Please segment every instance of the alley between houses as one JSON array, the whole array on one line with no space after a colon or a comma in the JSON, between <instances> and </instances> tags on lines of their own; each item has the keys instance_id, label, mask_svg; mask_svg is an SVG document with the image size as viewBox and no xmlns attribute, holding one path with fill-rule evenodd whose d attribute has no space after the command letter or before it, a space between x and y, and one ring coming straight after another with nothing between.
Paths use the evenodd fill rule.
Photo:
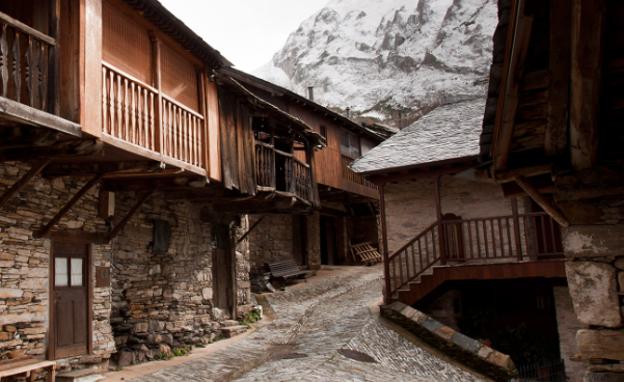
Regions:
<instances>
[{"instance_id":1,"label":"alley between houses","mask_svg":"<svg viewBox=\"0 0 624 382\"><path fill-rule=\"evenodd\" d=\"M131 380L141 382L206 381L440 381L481 381L485 379L469 372L419 343L407 334L400 332L378 317L377 306L381 301L381 266L369 267L326 267L306 282L289 287L283 292L266 295L266 306L270 306L267 318L250 334L226 347L200 355L190 356L187 362L171 366L152 364L134 366L121 372L107 375L107 381Z\"/></svg>"}]
</instances>

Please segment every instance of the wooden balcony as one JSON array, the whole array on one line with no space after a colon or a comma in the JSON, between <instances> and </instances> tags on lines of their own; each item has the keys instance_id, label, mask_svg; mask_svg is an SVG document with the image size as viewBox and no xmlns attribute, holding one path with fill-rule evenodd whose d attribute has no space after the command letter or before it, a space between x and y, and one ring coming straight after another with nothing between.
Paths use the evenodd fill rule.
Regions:
<instances>
[{"instance_id":1,"label":"wooden balcony","mask_svg":"<svg viewBox=\"0 0 624 382\"><path fill-rule=\"evenodd\" d=\"M284 195L290 195L295 197L306 204L311 204L313 197L313 186L310 166L306 163L297 158L292 154L278 150L271 144L260 142L255 142L256 176L257 190L267 192L275 192Z\"/></svg>"},{"instance_id":2,"label":"wooden balcony","mask_svg":"<svg viewBox=\"0 0 624 382\"><path fill-rule=\"evenodd\" d=\"M202 175L206 175L206 136L204 116L165 95L157 89L105 62L102 66L102 138L105 142L149 158L159 161Z\"/></svg>"},{"instance_id":3,"label":"wooden balcony","mask_svg":"<svg viewBox=\"0 0 624 382\"><path fill-rule=\"evenodd\" d=\"M58 76L58 53L57 42L55 38L29 26L22 22L0 11L0 112L2 119L6 122L33 125L39 125L65 132L75 136L80 135L80 125L59 117Z\"/></svg>"},{"instance_id":4,"label":"wooden balcony","mask_svg":"<svg viewBox=\"0 0 624 382\"><path fill-rule=\"evenodd\" d=\"M445 280L442 274L451 274L447 268L461 268L469 271L466 277L473 277L477 268L483 273L498 271L504 264L516 264L549 262L563 258L563 252L559 225L545 213L528 213L530 214L459 220L448 220L436 222L420 233L389 257L386 266L386 295L389 300L401 299L405 303L413 304ZM431 276L435 271L437 275L429 289L422 287L421 281ZM507 270L509 278L519 273L513 266L502 269L501 278ZM534 264L529 269L535 275ZM446 273L436 271L444 267ZM452 274L462 273L457 270ZM454 279L460 277L455 274Z\"/></svg>"},{"instance_id":5,"label":"wooden balcony","mask_svg":"<svg viewBox=\"0 0 624 382\"><path fill-rule=\"evenodd\" d=\"M373 183L369 181L361 175L356 173L351 170L350 166L353 161L353 159L343 155L341 155L341 165L342 175L343 179L347 186L347 190L354 190L358 191L358 193L373 197L377 199L378 197L378 187Z\"/></svg>"}]
</instances>

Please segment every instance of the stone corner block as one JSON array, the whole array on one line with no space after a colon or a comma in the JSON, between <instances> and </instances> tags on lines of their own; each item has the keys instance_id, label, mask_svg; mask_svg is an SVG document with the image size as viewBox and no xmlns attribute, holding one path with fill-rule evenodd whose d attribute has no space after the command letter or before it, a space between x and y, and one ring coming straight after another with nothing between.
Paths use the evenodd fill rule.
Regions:
<instances>
[{"instance_id":1,"label":"stone corner block","mask_svg":"<svg viewBox=\"0 0 624 382\"><path fill-rule=\"evenodd\" d=\"M566 271L570 294L572 298L575 312L580 322L587 325L601 326L614 328L622 326L622 316L620 310L617 289L617 280L616 269L609 264L590 261L567 261L566 266Z\"/></svg>"}]
</instances>

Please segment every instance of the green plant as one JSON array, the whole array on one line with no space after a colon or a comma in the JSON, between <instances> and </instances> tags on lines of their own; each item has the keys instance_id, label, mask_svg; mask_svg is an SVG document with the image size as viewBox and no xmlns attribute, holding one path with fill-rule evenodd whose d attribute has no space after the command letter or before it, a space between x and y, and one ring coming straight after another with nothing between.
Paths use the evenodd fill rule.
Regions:
<instances>
[{"instance_id":1,"label":"green plant","mask_svg":"<svg viewBox=\"0 0 624 382\"><path fill-rule=\"evenodd\" d=\"M251 324L260 320L261 318L260 312L256 310L253 310L249 312L240 320L240 324L249 326Z\"/></svg>"},{"instance_id":2,"label":"green plant","mask_svg":"<svg viewBox=\"0 0 624 382\"><path fill-rule=\"evenodd\" d=\"M188 350L185 348L181 347L177 347L172 349L172 353L174 357L184 356L188 354Z\"/></svg>"}]
</instances>

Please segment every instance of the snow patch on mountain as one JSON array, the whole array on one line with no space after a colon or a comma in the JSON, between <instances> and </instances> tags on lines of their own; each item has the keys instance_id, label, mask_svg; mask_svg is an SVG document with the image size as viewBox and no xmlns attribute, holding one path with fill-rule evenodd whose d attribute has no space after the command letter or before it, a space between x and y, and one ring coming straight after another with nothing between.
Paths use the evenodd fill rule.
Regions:
<instances>
[{"instance_id":1,"label":"snow patch on mountain","mask_svg":"<svg viewBox=\"0 0 624 382\"><path fill-rule=\"evenodd\" d=\"M271 61L256 71L256 75L304 95L308 86L314 86L315 100L340 111L348 108L357 113L400 124L407 124L438 105L484 94L492 49L492 36L497 20L497 0L331 0L324 8L304 21L289 37L283 48L275 54Z\"/></svg>"}]
</instances>

